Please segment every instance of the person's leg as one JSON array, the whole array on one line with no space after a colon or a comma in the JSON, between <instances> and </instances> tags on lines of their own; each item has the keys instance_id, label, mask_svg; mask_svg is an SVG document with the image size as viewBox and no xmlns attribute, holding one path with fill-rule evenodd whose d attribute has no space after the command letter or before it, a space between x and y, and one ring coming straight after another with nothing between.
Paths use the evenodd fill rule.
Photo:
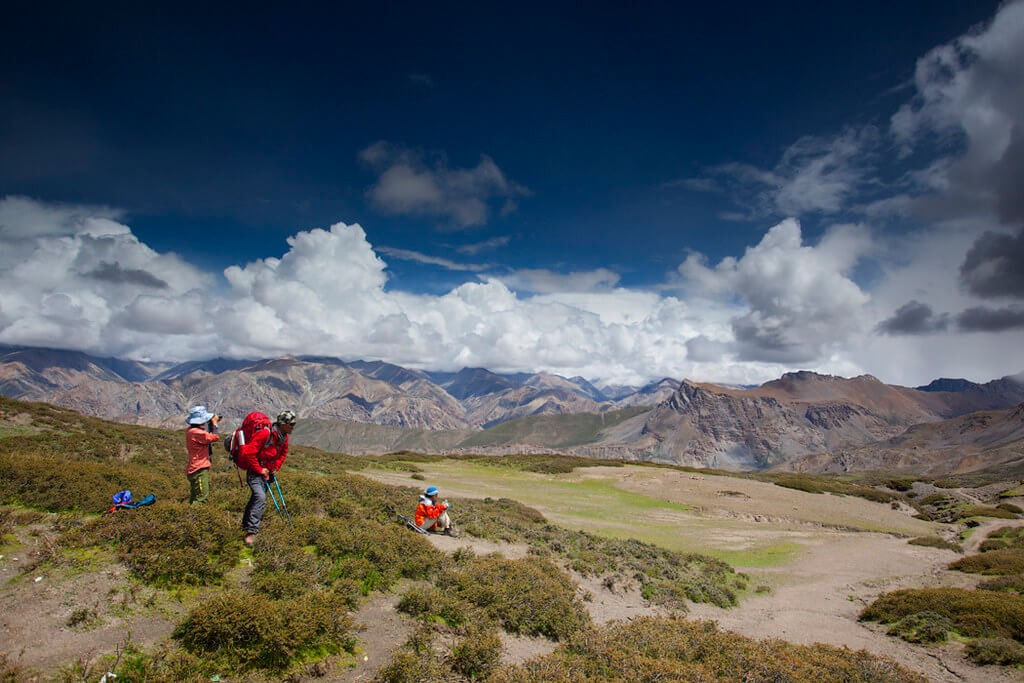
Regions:
<instances>
[{"instance_id":1,"label":"person's leg","mask_svg":"<svg viewBox=\"0 0 1024 683\"><path fill-rule=\"evenodd\" d=\"M189 483L189 504L194 503L200 494L198 481L196 472L186 475L187 480Z\"/></svg>"},{"instance_id":2,"label":"person's leg","mask_svg":"<svg viewBox=\"0 0 1024 683\"><path fill-rule=\"evenodd\" d=\"M251 543L250 538L257 535L266 504L266 487L265 480L261 475L247 472L246 480L251 490L251 495L244 512L242 520L242 525L247 535L246 541Z\"/></svg>"},{"instance_id":3,"label":"person's leg","mask_svg":"<svg viewBox=\"0 0 1024 683\"><path fill-rule=\"evenodd\" d=\"M209 485L210 476L209 475L209 468L204 468L187 476L190 483L190 504L195 503L203 504L207 502L210 490Z\"/></svg>"},{"instance_id":4,"label":"person's leg","mask_svg":"<svg viewBox=\"0 0 1024 683\"><path fill-rule=\"evenodd\" d=\"M449 516L445 510L437 519L437 531L446 531L450 529L452 525Z\"/></svg>"}]
</instances>

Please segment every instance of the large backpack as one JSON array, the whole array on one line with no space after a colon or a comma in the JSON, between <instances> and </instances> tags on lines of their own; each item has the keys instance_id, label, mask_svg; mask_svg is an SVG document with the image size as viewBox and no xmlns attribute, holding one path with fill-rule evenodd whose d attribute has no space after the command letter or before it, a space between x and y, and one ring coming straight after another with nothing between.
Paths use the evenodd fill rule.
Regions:
<instances>
[{"instance_id":1,"label":"large backpack","mask_svg":"<svg viewBox=\"0 0 1024 683\"><path fill-rule=\"evenodd\" d=\"M244 419L241 426L232 433L229 437L224 440L224 447L233 463L238 467L238 458L241 446L251 442L255 434L262 429L271 429L272 423L268 416L261 412L255 411L249 413Z\"/></svg>"}]
</instances>

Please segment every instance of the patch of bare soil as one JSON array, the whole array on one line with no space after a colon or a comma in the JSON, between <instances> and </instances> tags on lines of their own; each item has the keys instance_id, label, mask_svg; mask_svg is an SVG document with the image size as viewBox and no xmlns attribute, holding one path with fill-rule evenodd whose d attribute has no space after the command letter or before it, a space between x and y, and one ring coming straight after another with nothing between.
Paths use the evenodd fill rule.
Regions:
<instances>
[{"instance_id":1,"label":"patch of bare soil","mask_svg":"<svg viewBox=\"0 0 1024 683\"><path fill-rule=\"evenodd\" d=\"M161 604L158 608L156 591L140 586L128 578L126 568L117 563L77 574L50 569L32 569L37 561L40 543L45 543L45 537L19 534L20 545L7 548L0 562L0 642L13 663L36 671L53 672L62 666L74 664L101 677L104 671L96 672L96 659L112 653L128 641L145 648L159 643L169 635L178 619L173 605Z\"/></svg>"}]
</instances>

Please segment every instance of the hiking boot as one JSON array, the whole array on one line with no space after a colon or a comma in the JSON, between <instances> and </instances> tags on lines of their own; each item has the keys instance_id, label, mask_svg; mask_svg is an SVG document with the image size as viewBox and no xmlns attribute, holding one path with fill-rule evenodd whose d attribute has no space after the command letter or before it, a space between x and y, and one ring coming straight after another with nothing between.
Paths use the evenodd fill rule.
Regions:
<instances>
[{"instance_id":1,"label":"hiking boot","mask_svg":"<svg viewBox=\"0 0 1024 683\"><path fill-rule=\"evenodd\" d=\"M453 526L443 531L443 534L452 537L458 537L459 533Z\"/></svg>"}]
</instances>

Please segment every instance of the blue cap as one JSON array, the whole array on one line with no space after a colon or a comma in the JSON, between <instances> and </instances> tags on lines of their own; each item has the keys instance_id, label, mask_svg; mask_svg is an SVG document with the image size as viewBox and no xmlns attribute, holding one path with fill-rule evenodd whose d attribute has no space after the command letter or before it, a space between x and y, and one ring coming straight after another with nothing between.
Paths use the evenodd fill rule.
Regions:
<instances>
[{"instance_id":1,"label":"blue cap","mask_svg":"<svg viewBox=\"0 0 1024 683\"><path fill-rule=\"evenodd\" d=\"M434 486L430 486L425 490L425 495L430 496L438 495L439 491L438 487Z\"/></svg>"}]
</instances>

